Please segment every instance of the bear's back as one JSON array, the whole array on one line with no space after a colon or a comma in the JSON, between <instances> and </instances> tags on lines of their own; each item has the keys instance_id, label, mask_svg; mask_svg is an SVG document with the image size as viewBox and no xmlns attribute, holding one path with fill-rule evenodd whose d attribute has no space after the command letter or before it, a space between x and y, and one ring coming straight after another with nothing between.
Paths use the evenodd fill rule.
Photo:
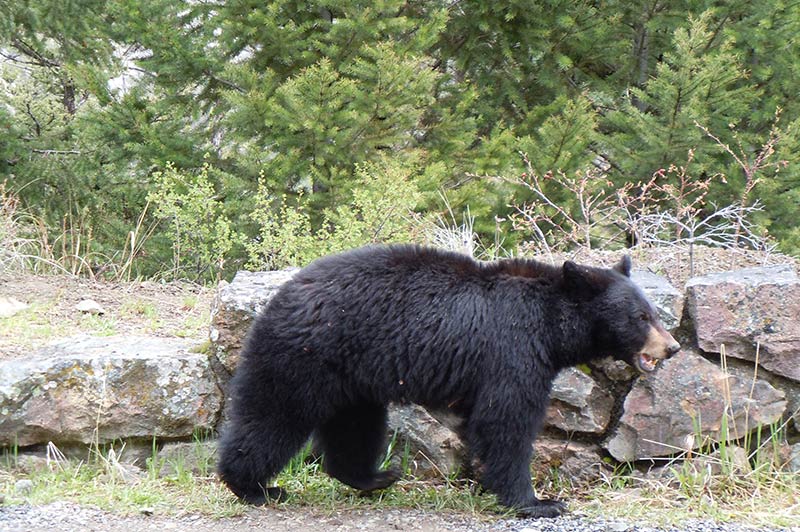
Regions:
<instances>
[{"instance_id":1,"label":"bear's back","mask_svg":"<svg viewBox=\"0 0 800 532\"><path fill-rule=\"evenodd\" d=\"M441 282L446 279L463 283L475 282L484 283L512 277L555 281L561 278L561 269L528 259L506 259L490 262L478 261L464 254L431 247L409 244L396 244L392 245L376 245L363 247L318 259L302 270L294 278L299 283L317 282L326 279L341 281L343 278L368 276L372 278L388 276L394 278L403 277L411 275L423 281Z\"/></svg>"}]
</instances>

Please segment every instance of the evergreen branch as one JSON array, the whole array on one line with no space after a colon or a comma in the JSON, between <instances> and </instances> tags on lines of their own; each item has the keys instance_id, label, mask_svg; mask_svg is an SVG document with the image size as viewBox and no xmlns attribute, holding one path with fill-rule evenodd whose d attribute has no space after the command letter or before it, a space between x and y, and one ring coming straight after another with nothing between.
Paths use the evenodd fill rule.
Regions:
<instances>
[{"instance_id":1,"label":"evergreen branch","mask_svg":"<svg viewBox=\"0 0 800 532\"><path fill-rule=\"evenodd\" d=\"M83 153L78 150L67 150L45 149L32 149L31 151L34 153L46 155L80 155Z\"/></svg>"},{"instance_id":2,"label":"evergreen branch","mask_svg":"<svg viewBox=\"0 0 800 532\"><path fill-rule=\"evenodd\" d=\"M16 36L11 40L11 45L25 55L37 61L35 64L41 66L53 69L59 69L62 65L46 57L40 53L32 46L26 43Z\"/></svg>"},{"instance_id":3,"label":"evergreen branch","mask_svg":"<svg viewBox=\"0 0 800 532\"><path fill-rule=\"evenodd\" d=\"M35 129L36 137L39 137L41 134L41 125L36 117L33 113L31 107L30 102L26 102L26 114L33 120Z\"/></svg>"},{"instance_id":4,"label":"evergreen branch","mask_svg":"<svg viewBox=\"0 0 800 532\"><path fill-rule=\"evenodd\" d=\"M712 32L708 41L702 51L703 54L707 53L711 48L712 45L722 30L725 24L730 17L730 13L725 13L721 19L719 23Z\"/></svg>"},{"instance_id":5,"label":"evergreen branch","mask_svg":"<svg viewBox=\"0 0 800 532\"><path fill-rule=\"evenodd\" d=\"M39 62L30 61L26 61L20 58L20 55L15 55L9 54L0 48L0 57L2 57L9 61L14 63L23 65L40 66Z\"/></svg>"},{"instance_id":6,"label":"evergreen branch","mask_svg":"<svg viewBox=\"0 0 800 532\"><path fill-rule=\"evenodd\" d=\"M242 94L246 93L245 89L234 83L223 79L216 76L210 71L207 69L202 72L211 80L218 83L226 87L233 89Z\"/></svg>"}]
</instances>

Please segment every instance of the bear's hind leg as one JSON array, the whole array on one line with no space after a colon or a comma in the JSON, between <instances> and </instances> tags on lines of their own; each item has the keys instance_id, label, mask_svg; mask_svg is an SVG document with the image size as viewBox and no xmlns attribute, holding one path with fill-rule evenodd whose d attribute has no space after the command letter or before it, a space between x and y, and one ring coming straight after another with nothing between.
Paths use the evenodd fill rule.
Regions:
<instances>
[{"instance_id":1,"label":"bear's hind leg","mask_svg":"<svg viewBox=\"0 0 800 532\"><path fill-rule=\"evenodd\" d=\"M323 454L323 467L329 475L354 488L367 492L386 488L398 479L399 475L393 471L378 471L378 462L385 449L387 411L384 405L364 403L339 410L316 431L315 438L319 448Z\"/></svg>"}]
</instances>

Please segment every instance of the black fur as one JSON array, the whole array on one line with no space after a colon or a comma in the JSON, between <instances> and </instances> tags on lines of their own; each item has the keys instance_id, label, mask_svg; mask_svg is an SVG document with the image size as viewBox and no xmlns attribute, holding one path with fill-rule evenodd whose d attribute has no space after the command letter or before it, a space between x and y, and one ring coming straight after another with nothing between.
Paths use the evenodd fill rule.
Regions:
<instances>
[{"instance_id":1,"label":"black fur","mask_svg":"<svg viewBox=\"0 0 800 532\"><path fill-rule=\"evenodd\" d=\"M480 465L480 483L523 516L557 516L563 511L563 504L534 497L529 470L533 442L543 420L552 381L559 370L609 353L627 361L644 343L645 330L634 323L642 310L652 308L628 278L630 262L625 260L613 271L566 263L561 269L521 258L482 264L460 254L413 246L368 247L320 259L299 272L281 288L254 323L231 385L232 405L220 448L219 474L234 493L247 502L259 503L283 493L277 488L264 489L313 433L324 454L325 471L348 485L367 491L386 487L397 478L390 472L378 472L377 465L385 444L386 405L391 402L408 402L439 410L448 409L464 419L462 435Z\"/></svg>"}]
</instances>

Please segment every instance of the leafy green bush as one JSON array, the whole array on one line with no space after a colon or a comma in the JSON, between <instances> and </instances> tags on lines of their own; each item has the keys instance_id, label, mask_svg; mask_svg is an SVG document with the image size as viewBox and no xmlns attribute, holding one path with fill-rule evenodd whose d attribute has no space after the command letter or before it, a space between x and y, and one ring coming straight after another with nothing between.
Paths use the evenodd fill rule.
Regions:
<instances>
[{"instance_id":1,"label":"leafy green bush","mask_svg":"<svg viewBox=\"0 0 800 532\"><path fill-rule=\"evenodd\" d=\"M350 194L350 203L324 210L321 224L315 229L307 206L308 198L302 193L291 199L285 195L278 198L271 195L262 178L259 182L257 205L250 216L260 227L257 237L246 245L249 259L248 268L278 269L289 266L301 266L320 256L371 243L388 242L406 242L415 240L420 224L420 216L413 211L422 196L412 176L413 168L400 163L383 160L379 162L357 166L356 175Z\"/></svg>"},{"instance_id":2,"label":"leafy green bush","mask_svg":"<svg viewBox=\"0 0 800 532\"><path fill-rule=\"evenodd\" d=\"M233 228L231 221L224 212L222 201L217 195L209 176L209 164L204 164L201 170L195 174L181 172L168 162L165 170L154 173L155 187L148 195L148 201L156 205L155 215L167 223L166 231L172 242L173 257L172 272L175 277L187 274L191 277L214 277L219 278L233 248L243 238Z\"/></svg>"}]
</instances>

